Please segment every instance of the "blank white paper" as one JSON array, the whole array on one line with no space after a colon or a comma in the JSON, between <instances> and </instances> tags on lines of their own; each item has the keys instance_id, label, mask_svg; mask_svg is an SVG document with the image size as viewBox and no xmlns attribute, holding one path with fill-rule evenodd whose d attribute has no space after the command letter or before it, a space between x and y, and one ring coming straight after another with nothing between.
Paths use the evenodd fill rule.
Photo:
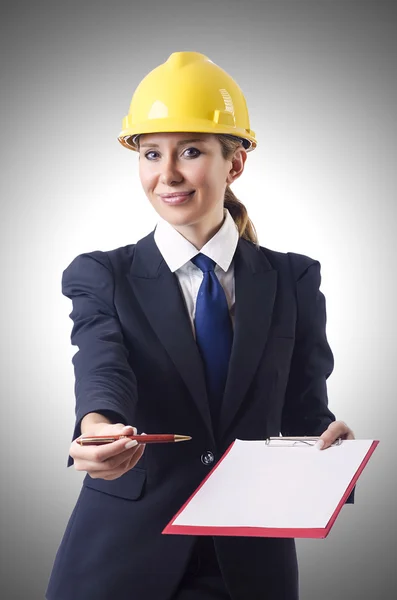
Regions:
<instances>
[{"instance_id":1,"label":"blank white paper","mask_svg":"<svg viewBox=\"0 0 397 600\"><path fill-rule=\"evenodd\" d=\"M188 504L174 521L173 525L184 526L240 527L286 528L325 528L372 444L373 440L348 440L322 451L307 445L290 445L284 441L266 445L264 441L250 441L236 440L231 450Z\"/></svg>"}]
</instances>

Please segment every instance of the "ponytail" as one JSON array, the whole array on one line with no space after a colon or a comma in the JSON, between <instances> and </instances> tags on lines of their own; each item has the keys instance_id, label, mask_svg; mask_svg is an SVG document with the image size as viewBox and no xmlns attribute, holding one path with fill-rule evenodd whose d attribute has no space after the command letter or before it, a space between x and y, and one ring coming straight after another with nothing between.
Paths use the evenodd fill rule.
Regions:
<instances>
[{"instance_id":1,"label":"ponytail","mask_svg":"<svg viewBox=\"0 0 397 600\"><path fill-rule=\"evenodd\" d=\"M239 236L251 242L259 248L259 244L255 228L248 215L247 209L243 203L239 201L231 189L229 185L227 185L224 197L224 206L230 213L238 228ZM241 145L241 141L239 139L224 135L217 135L221 146L223 157L228 160L235 150Z\"/></svg>"}]
</instances>

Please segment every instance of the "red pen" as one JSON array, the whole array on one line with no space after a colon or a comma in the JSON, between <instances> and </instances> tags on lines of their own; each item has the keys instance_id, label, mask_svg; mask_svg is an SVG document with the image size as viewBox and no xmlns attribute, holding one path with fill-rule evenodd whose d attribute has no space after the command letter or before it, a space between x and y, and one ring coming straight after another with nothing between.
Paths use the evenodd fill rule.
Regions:
<instances>
[{"instance_id":1,"label":"red pen","mask_svg":"<svg viewBox=\"0 0 397 600\"><path fill-rule=\"evenodd\" d=\"M191 436L172 434L149 434L145 435L124 435L102 436L93 436L81 437L75 441L82 446L101 445L111 443L124 438L131 440L135 440L139 443L165 443L187 441L191 439Z\"/></svg>"}]
</instances>

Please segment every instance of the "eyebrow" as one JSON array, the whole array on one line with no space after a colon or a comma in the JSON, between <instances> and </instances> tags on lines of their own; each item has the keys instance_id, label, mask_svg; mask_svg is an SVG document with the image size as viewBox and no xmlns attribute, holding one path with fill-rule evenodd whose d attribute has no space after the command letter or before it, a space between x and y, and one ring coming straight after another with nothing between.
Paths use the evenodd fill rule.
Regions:
<instances>
[{"instance_id":1,"label":"eyebrow","mask_svg":"<svg viewBox=\"0 0 397 600\"><path fill-rule=\"evenodd\" d=\"M183 145L187 143L200 142L205 142L205 140L201 138L198 138L194 139L188 139L177 142L177 146ZM139 145L141 146L139 147L154 147L158 148L159 146L158 144L150 143L144 143Z\"/></svg>"}]
</instances>

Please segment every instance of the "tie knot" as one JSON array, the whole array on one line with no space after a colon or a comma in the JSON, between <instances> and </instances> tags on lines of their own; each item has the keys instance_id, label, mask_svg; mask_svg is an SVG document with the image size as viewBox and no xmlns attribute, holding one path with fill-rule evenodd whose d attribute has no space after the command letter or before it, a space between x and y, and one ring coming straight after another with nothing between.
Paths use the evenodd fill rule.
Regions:
<instances>
[{"instance_id":1,"label":"tie knot","mask_svg":"<svg viewBox=\"0 0 397 600\"><path fill-rule=\"evenodd\" d=\"M190 260L194 264L204 272L213 271L214 271L215 265L217 263L210 258L200 253Z\"/></svg>"}]
</instances>

